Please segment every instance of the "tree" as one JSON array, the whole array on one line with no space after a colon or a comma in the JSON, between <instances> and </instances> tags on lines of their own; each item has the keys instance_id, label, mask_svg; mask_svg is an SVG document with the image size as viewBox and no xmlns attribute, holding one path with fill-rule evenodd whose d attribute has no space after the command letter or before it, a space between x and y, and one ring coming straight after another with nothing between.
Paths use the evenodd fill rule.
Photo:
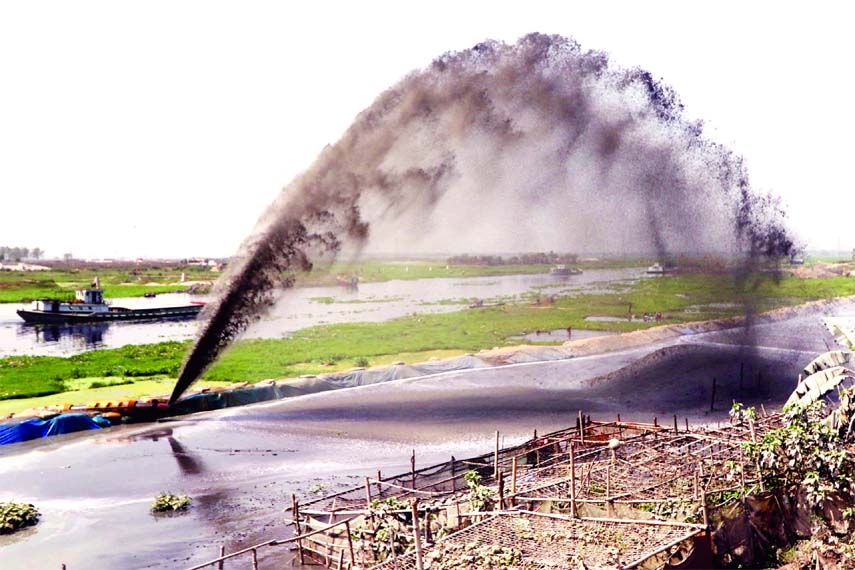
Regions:
<instances>
[{"instance_id":1,"label":"tree","mask_svg":"<svg viewBox=\"0 0 855 570\"><path fill-rule=\"evenodd\" d=\"M34 260L38 260L43 256L44 252L38 247L36 247L31 250L30 254L31 256Z\"/></svg>"}]
</instances>

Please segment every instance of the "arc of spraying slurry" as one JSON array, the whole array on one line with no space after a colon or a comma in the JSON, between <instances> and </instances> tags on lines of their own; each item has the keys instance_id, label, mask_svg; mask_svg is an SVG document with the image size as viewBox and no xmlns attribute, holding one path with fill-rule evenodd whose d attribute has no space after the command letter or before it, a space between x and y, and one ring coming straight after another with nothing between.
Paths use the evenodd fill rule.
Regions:
<instances>
[{"instance_id":1,"label":"arc of spraying slurry","mask_svg":"<svg viewBox=\"0 0 855 570\"><path fill-rule=\"evenodd\" d=\"M293 273L310 268L318 256L334 257L343 244L371 247L393 236L401 247L450 251L460 247L512 251L522 243L534 248L572 247L579 251L656 253L660 258L673 251L784 255L793 245L781 223L781 210L773 200L753 196L741 158L702 137L702 124L685 119L677 93L641 69L612 69L604 52L583 51L574 40L534 33L511 45L488 41L467 50L443 55L422 71L411 73L362 112L338 142L324 150L312 166L284 189L281 197L265 212L259 230L242 246L238 262L230 264L217 297L206 312L207 322L183 367L170 400L174 403L231 342L276 299L275 290L293 285Z\"/></svg>"}]
</instances>

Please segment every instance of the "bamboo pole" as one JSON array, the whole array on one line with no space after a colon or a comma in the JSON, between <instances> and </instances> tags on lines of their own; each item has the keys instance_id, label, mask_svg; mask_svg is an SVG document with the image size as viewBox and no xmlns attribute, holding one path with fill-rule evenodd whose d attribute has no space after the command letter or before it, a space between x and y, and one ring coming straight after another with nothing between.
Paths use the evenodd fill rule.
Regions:
<instances>
[{"instance_id":1,"label":"bamboo pole","mask_svg":"<svg viewBox=\"0 0 855 570\"><path fill-rule=\"evenodd\" d=\"M355 559L354 552L353 543L349 521L345 521L346 532L347 536L349 553L350 558L350 562L351 568L355 563Z\"/></svg>"},{"instance_id":2,"label":"bamboo pole","mask_svg":"<svg viewBox=\"0 0 855 570\"><path fill-rule=\"evenodd\" d=\"M584 418L582 410L579 410L578 413L579 437L582 444L584 444L584 437L585 433Z\"/></svg>"},{"instance_id":3,"label":"bamboo pole","mask_svg":"<svg viewBox=\"0 0 855 570\"><path fill-rule=\"evenodd\" d=\"M394 561L397 559L397 554L395 551L395 536L394 529L390 527L388 530L388 537L390 556L388 557ZM394 566L397 567L397 562L393 562Z\"/></svg>"},{"instance_id":4,"label":"bamboo pole","mask_svg":"<svg viewBox=\"0 0 855 570\"><path fill-rule=\"evenodd\" d=\"M679 433L678 430L677 416L675 413L673 416L674 429L674 433L677 434Z\"/></svg>"},{"instance_id":5,"label":"bamboo pole","mask_svg":"<svg viewBox=\"0 0 855 570\"><path fill-rule=\"evenodd\" d=\"M221 545L219 551L220 561L219 559L218 566L218 570L223 570L224 566L224 562L223 558L225 555L225 545Z\"/></svg>"},{"instance_id":6,"label":"bamboo pole","mask_svg":"<svg viewBox=\"0 0 855 570\"><path fill-rule=\"evenodd\" d=\"M365 477L366 504L366 509L369 510L371 509L372 496L371 492L370 479L367 477Z\"/></svg>"},{"instance_id":7,"label":"bamboo pole","mask_svg":"<svg viewBox=\"0 0 855 570\"><path fill-rule=\"evenodd\" d=\"M514 456L512 460L512 470L511 487L511 491L512 495L515 495L517 491L517 478L518 460L518 456Z\"/></svg>"},{"instance_id":8,"label":"bamboo pole","mask_svg":"<svg viewBox=\"0 0 855 570\"><path fill-rule=\"evenodd\" d=\"M498 490L499 506L499 510L504 510L504 473L500 471L498 478Z\"/></svg>"},{"instance_id":9,"label":"bamboo pole","mask_svg":"<svg viewBox=\"0 0 855 570\"><path fill-rule=\"evenodd\" d=\"M451 459L451 476L452 488L452 492L456 492L456 461L454 456L452 454Z\"/></svg>"},{"instance_id":10,"label":"bamboo pole","mask_svg":"<svg viewBox=\"0 0 855 570\"><path fill-rule=\"evenodd\" d=\"M570 443L570 488L571 510L571 517L576 519L577 513L576 509L575 470L574 445L572 441Z\"/></svg>"},{"instance_id":11,"label":"bamboo pole","mask_svg":"<svg viewBox=\"0 0 855 570\"><path fill-rule=\"evenodd\" d=\"M702 497L702 504L703 524L705 529L709 531L709 515L707 505L707 493L708 492L704 491Z\"/></svg>"},{"instance_id":12,"label":"bamboo pole","mask_svg":"<svg viewBox=\"0 0 855 570\"><path fill-rule=\"evenodd\" d=\"M606 498L611 498L611 468L610 464L606 464Z\"/></svg>"},{"instance_id":13,"label":"bamboo pole","mask_svg":"<svg viewBox=\"0 0 855 570\"><path fill-rule=\"evenodd\" d=\"M755 454L755 464L758 474L759 483L761 492L765 492L765 484L764 484L761 466L758 458ZM752 443L756 444L756 433L754 425L754 420L749 417L749 428L751 436Z\"/></svg>"},{"instance_id":14,"label":"bamboo pole","mask_svg":"<svg viewBox=\"0 0 855 570\"><path fill-rule=\"evenodd\" d=\"M416 483L415 460L415 451L413 448L410 460L411 464L411 485L413 490L417 489L416 488Z\"/></svg>"},{"instance_id":15,"label":"bamboo pole","mask_svg":"<svg viewBox=\"0 0 855 570\"><path fill-rule=\"evenodd\" d=\"M419 529L418 504L418 499L414 499L412 502L413 524L413 534L415 549L417 569L420 570L424 570L421 540Z\"/></svg>"},{"instance_id":16,"label":"bamboo pole","mask_svg":"<svg viewBox=\"0 0 855 570\"><path fill-rule=\"evenodd\" d=\"M292 494L292 510L294 517L294 522L296 533L299 537L302 533L302 531L300 523L299 506L298 502L296 498L296 494ZM304 564L304 553L302 544L302 540L298 540L297 543L300 562L301 565Z\"/></svg>"},{"instance_id":17,"label":"bamboo pole","mask_svg":"<svg viewBox=\"0 0 855 570\"><path fill-rule=\"evenodd\" d=\"M500 441L500 433L497 429L496 433L495 444L494 469L494 478L498 478L499 474L499 463Z\"/></svg>"}]
</instances>

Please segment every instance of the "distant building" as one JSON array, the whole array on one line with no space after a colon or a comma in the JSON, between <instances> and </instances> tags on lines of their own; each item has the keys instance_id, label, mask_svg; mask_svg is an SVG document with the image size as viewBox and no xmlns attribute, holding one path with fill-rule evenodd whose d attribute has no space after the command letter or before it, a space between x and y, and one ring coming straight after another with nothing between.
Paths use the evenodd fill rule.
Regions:
<instances>
[{"instance_id":1,"label":"distant building","mask_svg":"<svg viewBox=\"0 0 855 570\"><path fill-rule=\"evenodd\" d=\"M39 265L27 263L20 262L14 263L6 263L0 262L0 271L45 271L50 270L50 267Z\"/></svg>"}]
</instances>

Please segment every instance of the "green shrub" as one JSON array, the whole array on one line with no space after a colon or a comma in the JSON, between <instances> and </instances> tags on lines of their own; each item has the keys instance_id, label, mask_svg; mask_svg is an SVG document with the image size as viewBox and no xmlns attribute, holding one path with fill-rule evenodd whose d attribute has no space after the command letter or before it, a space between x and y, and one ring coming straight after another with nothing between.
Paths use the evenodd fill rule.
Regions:
<instances>
[{"instance_id":1,"label":"green shrub","mask_svg":"<svg viewBox=\"0 0 855 570\"><path fill-rule=\"evenodd\" d=\"M191 501L190 497L186 495L177 495L165 492L158 495L155 499L150 508L153 513L159 513L181 511L187 510L189 508Z\"/></svg>"},{"instance_id":2,"label":"green shrub","mask_svg":"<svg viewBox=\"0 0 855 570\"><path fill-rule=\"evenodd\" d=\"M6 503L0 503L0 534L10 534L27 526L31 526L38 523L40 515L39 511L32 504L26 503L21 503L10 502Z\"/></svg>"}]
</instances>

